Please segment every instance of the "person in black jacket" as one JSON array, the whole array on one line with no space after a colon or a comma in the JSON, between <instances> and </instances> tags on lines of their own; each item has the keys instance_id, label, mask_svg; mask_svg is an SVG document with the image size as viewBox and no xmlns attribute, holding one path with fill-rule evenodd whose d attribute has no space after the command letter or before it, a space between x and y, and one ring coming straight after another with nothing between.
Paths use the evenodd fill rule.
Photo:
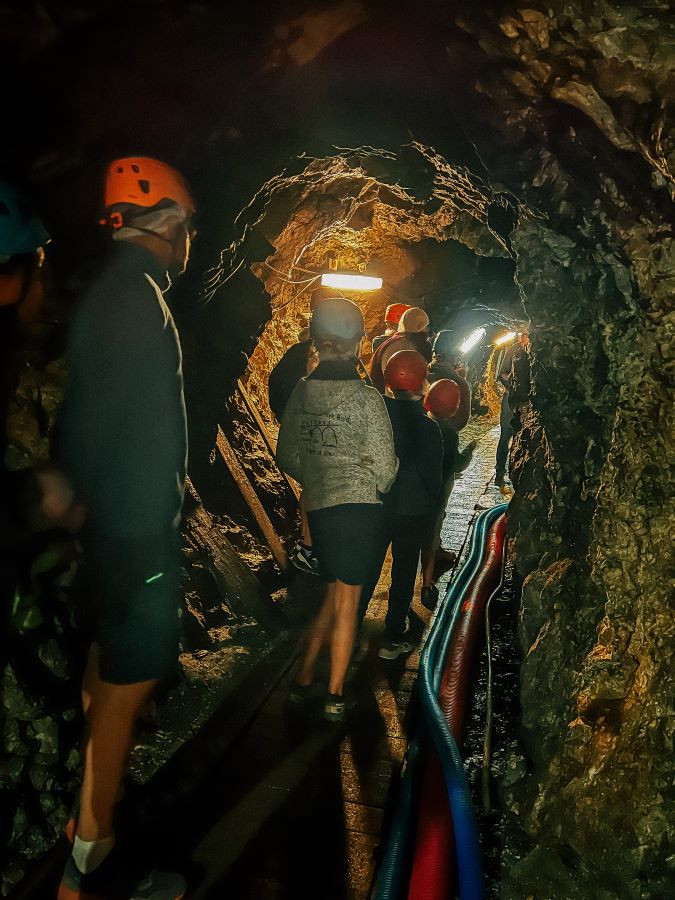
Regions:
<instances>
[{"instance_id":1,"label":"person in black jacket","mask_svg":"<svg viewBox=\"0 0 675 900\"><path fill-rule=\"evenodd\" d=\"M469 422L471 410L471 386L465 377L460 350L458 348L456 332L445 329L438 332L433 344L433 355L429 371L429 380L432 384L441 379L449 379L455 382L460 390L460 403L459 408L455 414L447 420L458 434Z\"/></svg>"},{"instance_id":2,"label":"person in black jacket","mask_svg":"<svg viewBox=\"0 0 675 900\"><path fill-rule=\"evenodd\" d=\"M422 579L421 602L426 609L433 610L440 594L434 582L435 567L440 548L441 531L449 500L454 484L456 475L460 474L469 466L477 441L472 441L460 453L459 446L459 437L453 423L461 413L462 390L456 380L448 378L435 381L431 386L424 399L424 406L431 418L438 423L441 433L443 445L443 459L441 488L438 496L434 514L430 518L429 525L422 548Z\"/></svg>"},{"instance_id":3,"label":"person in black jacket","mask_svg":"<svg viewBox=\"0 0 675 900\"><path fill-rule=\"evenodd\" d=\"M278 422L281 422L286 406L295 387L300 379L307 376L312 354L312 343L309 333L309 328L305 327L298 333L298 342L289 347L271 371L268 379L269 405Z\"/></svg>"},{"instance_id":4,"label":"person in black jacket","mask_svg":"<svg viewBox=\"0 0 675 900\"><path fill-rule=\"evenodd\" d=\"M310 335L310 329L307 327L302 329L298 336L298 342L287 349L281 359L270 373L268 380L268 399L270 408L280 425L288 402L298 382L310 374L316 362L313 342ZM295 545L289 558L292 565L299 571L317 577L319 573L318 561L313 551L311 533L301 496L299 504L301 527L301 536ZM337 296L342 297L342 293L319 285L312 293L310 303L310 311L314 311L321 302Z\"/></svg>"},{"instance_id":5,"label":"person in black jacket","mask_svg":"<svg viewBox=\"0 0 675 900\"><path fill-rule=\"evenodd\" d=\"M88 516L81 536L90 577L93 639L82 692L88 729L83 749L84 773L72 852L62 877L59 897L109 896L182 897L187 886L181 875L152 871L140 890L120 855L114 851L114 816L136 722L159 680L175 673L179 650L180 554L178 535L186 469L187 439L180 342L174 321L164 298L171 276L184 272L189 257L195 205L181 174L158 160L134 157L113 161L106 174L105 208L116 251L83 298L72 326L68 351L68 379L56 437L56 460Z\"/></svg>"},{"instance_id":6,"label":"person in black jacket","mask_svg":"<svg viewBox=\"0 0 675 900\"><path fill-rule=\"evenodd\" d=\"M385 659L393 659L412 650L413 646L407 627L407 617L413 596L422 542L427 531L429 519L434 511L441 486L443 451L440 429L437 423L427 417L421 401L428 372L427 362L420 353L410 350L402 350L391 356L385 370L385 381L393 396L384 396L392 424L395 451L400 463L395 483L384 499L385 525L378 555L373 561L373 574L361 593L360 614L362 619L378 582L388 545L392 546L392 572L385 626L385 638L378 655Z\"/></svg>"}]
</instances>

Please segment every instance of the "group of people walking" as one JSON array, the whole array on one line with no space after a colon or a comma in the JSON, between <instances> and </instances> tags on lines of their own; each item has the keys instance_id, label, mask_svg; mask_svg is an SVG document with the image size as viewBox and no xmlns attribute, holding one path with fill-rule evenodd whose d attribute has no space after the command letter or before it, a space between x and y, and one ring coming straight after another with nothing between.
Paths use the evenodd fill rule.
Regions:
<instances>
[{"instance_id":1,"label":"group of people walking","mask_svg":"<svg viewBox=\"0 0 675 900\"><path fill-rule=\"evenodd\" d=\"M180 568L179 526L186 471L187 438L180 341L165 295L173 279L187 268L197 207L182 174L161 161L144 157L115 159L106 170L103 207L113 250L82 299L71 324L67 354L68 376L49 465L19 474L6 470L4 420L12 388L11 351L28 299L39 287L47 233L11 185L0 180L0 337L2 341L0 507L3 600L11 588L12 538L28 532L35 520L78 532L89 574L91 644L82 691L84 721L82 787L66 830L72 846L58 890L58 900L122 896L145 900L183 897L187 885L181 875L150 868L139 873L115 841L116 816L136 724L159 681L175 672L179 652ZM445 507L455 474L467 464L472 447L458 453L458 433L469 417L470 390L448 348L456 342L442 331L431 346L426 312L400 303L388 307L385 335L374 355L368 379L359 360L365 322L357 304L322 288L313 294L310 330L288 355L286 375L270 375L270 404L281 421L277 453L278 464L302 485L305 562L327 582L324 601L309 631L290 700L300 705L316 694L315 667L322 646L330 645L331 671L324 702L324 717L339 722L345 716L344 683L359 628L391 544L393 563L385 639L379 654L390 660L413 648L406 624L421 553L424 564L423 604L434 607L433 563Z\"/></svg>"},{"instance_id":2,"label":"group of people walking","mask_svg":"<svg viewBox=\"0 0 675 900\"><path fill-rule=\"evenodd\" d=\"M428 336L429 318L423 309L396 303L387 308L386 325L391 332L375 345L368 378L361 377L360 350L366 332L360 307L342 296L325 297L323 289L313 297L308 340L317 356L317 364L302 378L300 368L292 368L290 352L272 375L270 386L286 385L276 457L281 468L302 486L302 502L308 525L303 552L311 551L318 573L327 584L323 603L307 634L304 651L289 700L299 706L314 700L322 689L315 681L316 662L323 645L330 646L331 668L324 704L324 718L340 722L346 714L344 684L359 629L380 576L387 551L391 545L392 565L384 639L378 655L391 660L414 649L407 621L421 556L423 561L422 603L432 610L439 596L432 577L445 509L456 474L469 464L473 444L460 455L458 431L467 424L470 412L470 388L449 348L456 343L451 332L440 332L432 346Z\"/></svg>"}]
</instances>

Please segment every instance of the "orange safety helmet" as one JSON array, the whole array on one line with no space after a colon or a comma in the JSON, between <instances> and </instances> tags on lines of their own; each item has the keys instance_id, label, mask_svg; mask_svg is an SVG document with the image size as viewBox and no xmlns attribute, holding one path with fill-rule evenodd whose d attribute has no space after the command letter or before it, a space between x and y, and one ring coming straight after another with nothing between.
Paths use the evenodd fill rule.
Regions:
<instances>
[{"instance_id":1,"label":"orange safety helmet","mask_svg":"<svg viewBox=\"0 0 675 900\"><path fill-rule=\"evenodd\" d=\"M412 307L408 304L397 302L387 306L385 314L385 323L392 326L397 326L403 313Z\"/></svg>"},{"instance_id":2,"label":"orange safety helmet","mask_svg":"<svg viewBox=\"0 0 675 900\"><path fill-rule=\"evenodd\" d=\"M450 379L440 379L431 385L424 399L424 408L438 419L445 420L453 417L459 410L461 399L461 392L458 384Z\"/></svg>"},{"instance_id":3,"label":"orange safety helmet","mask_svg":"<svg viewBox=\"0 0 675 900\"><path fill-rule=\"evenodd\" d=\"M128 157L115 160L108 166L105 179L104 203L106 210L118 204L128 204L146 208L154 207L163 201L170 201L194 214L196 210L196 206L186 181L178 171L163 162L151 158L141 157Z\"/></svg>"},{"instance_id":4,"label":"orange safety helmet","mask_svg":"<svg viewBox=\"0 0 675 900\"><path fill-rule=\"evenodd\" d=\"M418 393L422 388L428 374L428 366L426 361L420 353L414 350L400 350L393 354L387 362L384 371L385 384L395 390L403 390Z\"/></svg>"}]
</instances>

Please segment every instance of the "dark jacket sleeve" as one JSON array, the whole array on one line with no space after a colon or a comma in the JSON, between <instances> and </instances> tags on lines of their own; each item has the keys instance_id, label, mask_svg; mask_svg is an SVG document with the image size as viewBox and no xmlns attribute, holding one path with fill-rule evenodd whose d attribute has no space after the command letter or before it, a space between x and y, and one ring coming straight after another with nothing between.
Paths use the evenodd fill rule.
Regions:
<instances>
[{"instance_id":1,"label":"dark jacket sleeve","mask_svg":"<svg viewBox=\"0 0 675 900\"><path fill-rule=\"evenodd\" d=\"M380 343L371 360L370 371L370 377L372 384L381 394L385 394L384 367L389 357L392 346L402 350L396 346L400 338L397 332Z\"/></svg>"},{"instance_id":2,"label":"dark jacket sleeve","mask_svg":"<svg viewBox=\"0 0 675 900\"><path fill-rule=\"evenodd\" d=\"M280 423L283 417L286 406L295 387L301 378L307 374L307 362L310 345L310 341L304 341L291 346L284 354L280 360L270 373L268 381L269 401L270 408Z\"/></svg>"},{"instance_id":3,"label":"dark jacket sleeve","mask_svg":"<svg viewBox=\"0 0 675 900\"><path fill-rule=\"evenodd\" d=\"M439 494L442 482L443 448L443 443L440 429L437 423L430 419L426 419L425 433L419 445L418 471L430 500L433 501Z\"/></svg>"},{"instance_id":4,"label":"dark jacket sleeve","mask_svg":"<svg viewBox=\"0 0 675 900\"><path fill-rule=\"evenodd\" d=\"M449 424L458 432L462 430L469 422L471 411L471 388L467 380L457 373L453 373L451 377L457 384L460 390L460 404L458 412L448 420Z\"/></svg>"},{"instance_id":5,"label":"dark jacket sleeve","mask_svg":"<svg viewBox=\"0 0 675 900\"><path fill-rule=\"evenodd\" d=\"M55 459L72 482L77 497L87 505L101 528L119 533L149 533L172 521L180 504L185 461L185 427L179 352L148 282L142 277L121 280L114 286L105 278L85 299L72 329L68 360L69 372L58 430Z\"/></svg>"}]
</instances>

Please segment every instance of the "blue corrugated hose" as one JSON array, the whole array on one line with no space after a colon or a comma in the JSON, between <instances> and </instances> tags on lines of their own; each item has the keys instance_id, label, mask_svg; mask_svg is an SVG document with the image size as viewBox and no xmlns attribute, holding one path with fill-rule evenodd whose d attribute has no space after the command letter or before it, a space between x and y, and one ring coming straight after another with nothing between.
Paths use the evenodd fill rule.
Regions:
<instances>
[{"instance_id":1,"label":"blue corrugated hose","mask_svg":"<svg viewBox=\"0 0 675 900\"><path fill-rule=\"evenodd\" d=\"M415 784L419 777L421 756L420 721L415 735L409 744L406 767L402 777L398 802L392 823L385 855L378 877L376 895L376 900L400 900L407 892L408 869L410 860L416 815L414 794Z\"/></svg>"},{"instance_id":2,"label":"blue corrugated hose","mask_svg":"<svg viewBox=\"0 0 675 900\"><path fill-rule=\"evenodd\" d=\"M438 696L446 655L459 614L463 593L481 568L485 557L485 542L488 530L506 508L506 504L499 505L482 513L475 523L470 553L462 571L462 579L448 591L445 602L448 610L452 610L451 620L448 628L436 628L425 646L420 663L420 694L423 712L440 760L446 782L451 810L456 849L460 900L483 900L483 881L479 835L470 792L461 755L438 702Z\"/></svg>"},{"instance_id":3,"label":"blue corrugated hose","mask_svg":"<svg viewBox=\"0 0 675 900\"><path fill-rule=\"evenodd\" d=\"M482 900L483 890L479 836L462 758L438 702L438 695L447 652L460 611L463 594L483 564L487 532L493 523L507 508L507 504L500 504L478 516L473 529L469 553L466 560L447 591L433 623L421 656L418 686L424 716L440 759L446 783L451 808L457 853L461 900ZM399 801L377 887L377 900L398 900L408 890L404 881L412 848L413 822L413 787L421 757L419 731L411 743Z\"/></svg>"}]
</instances>

